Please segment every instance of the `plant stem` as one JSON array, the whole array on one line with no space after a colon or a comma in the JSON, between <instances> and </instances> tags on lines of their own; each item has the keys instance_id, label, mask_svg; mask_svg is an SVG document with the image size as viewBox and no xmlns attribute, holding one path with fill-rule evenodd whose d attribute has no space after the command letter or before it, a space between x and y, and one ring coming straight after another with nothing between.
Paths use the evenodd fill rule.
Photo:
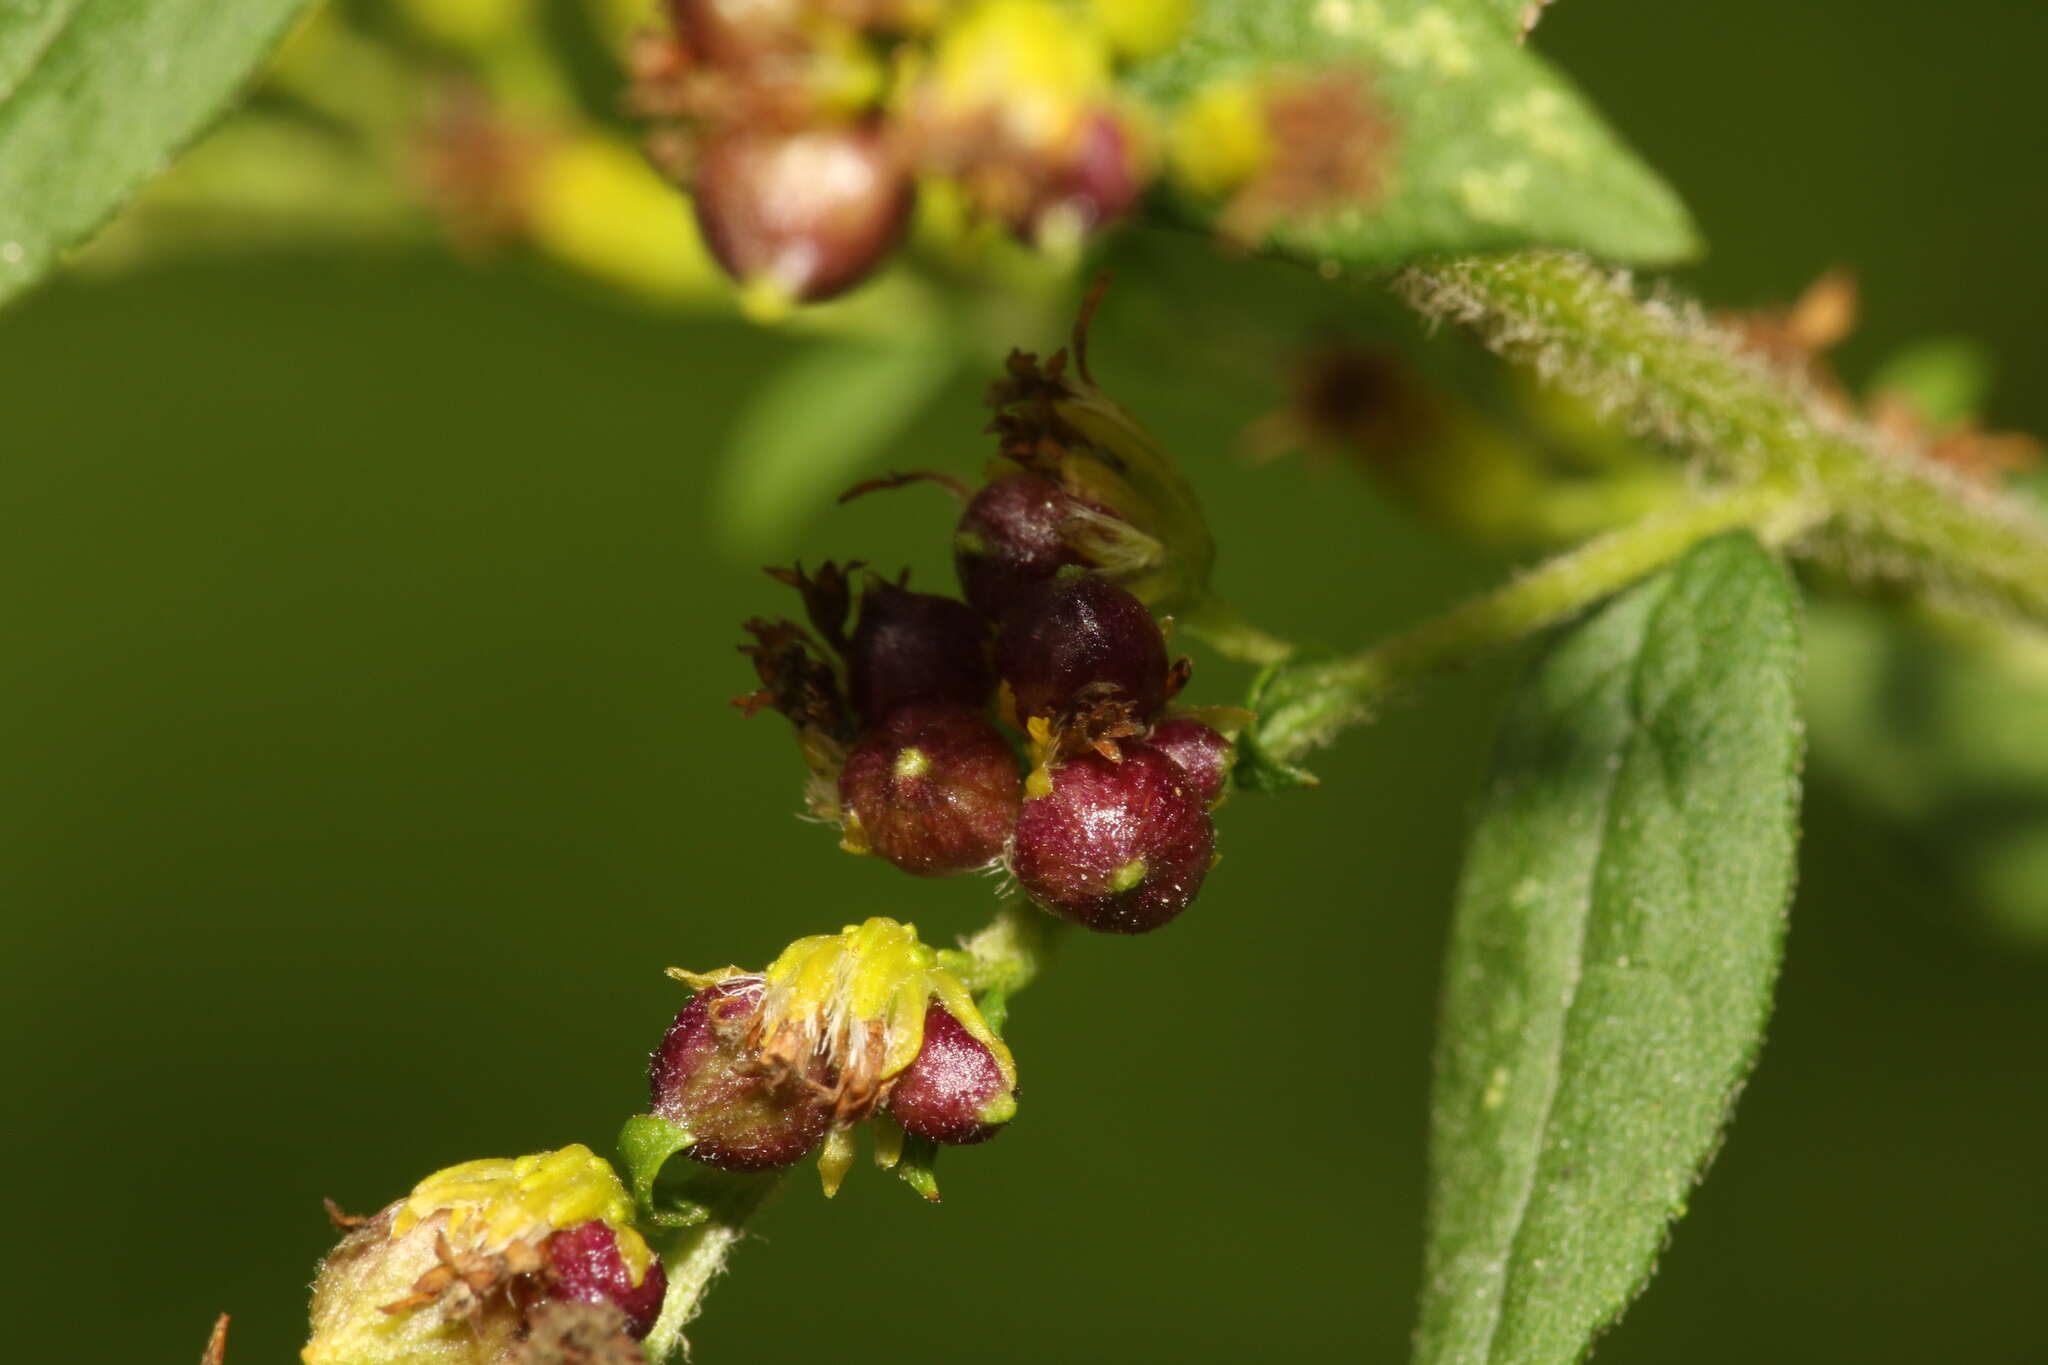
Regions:
<instances>
[{"instance_id":1,"label":"plant stem","mask_svg":"<svg viewBox=\"0 0 2048 1365\"><path fill-rule=\"evenodd\" d=\"M1516 580L1353 656L1280 668L1269 675L1253 700L1261 718L1250 738L1255 760L1246 771L1273 787L1313 780L1294 766L1301 757L1344 727L1368 719L1379 704L1425 676L1466 664L1561 621L1675 559L1699 542L1732 529L1749 528L1767 543L1779 543L1814 524L1822 505L1802 492L1772 483L1700 498L1596 539L1534 568Z\"/></svg>"},{"instance_id":2,"label":"plant stem","mask_svg":"<svg viewBox=\"0 0 2048 1365\"><path fill-rule=\"evenodd\" d=\"M1032 983L1046 968L1064 923L1035 908L1021 894L1008 897L987 926L965 941L961 949L941 951L941 965L958 976L975 996L991 1029L1000 1032L1005 1022L1009 997Z\"/></svg>"},{"instance_id":3,"label":"plant stem","mask_svg":"<svg viewBox=\"0 0 2048 1365\"><path fill-rule=\"evenodd\" d=\"M1772 480L1808 488L1828 507L1828 525L1809 547L1860 577L1901 581L1941 592L1970 607L1996 609L2048 625L2048 527L2025 507L1955 474L1862 423L1844 403L1739 347L1736 338L1688 302L1667 297L1639 298L1627 277L1602 271L1579 257L1549 252L1528 252L1417 268L1402 276L1401 291L1427 316L1468 324L1488 345L1508 359L1532 365L1563 388L1595 401L1640 433L1691 450L1717 471L1738 481Z\"/></svg>"},{"instance_id":4,"label":"plant stem","mask_svg":"<svg viewBox=\"0 0 2048 1365\"><path fill-rule=\"evenodd\" d=\"M1175 621L1189 633L1229 659L1265 666L1279 663L1295 653L1294 645L1257 627L1227 602L1213 595L1198 603L1187 607L1175 614Z\"/></svg>"}]
</instances>

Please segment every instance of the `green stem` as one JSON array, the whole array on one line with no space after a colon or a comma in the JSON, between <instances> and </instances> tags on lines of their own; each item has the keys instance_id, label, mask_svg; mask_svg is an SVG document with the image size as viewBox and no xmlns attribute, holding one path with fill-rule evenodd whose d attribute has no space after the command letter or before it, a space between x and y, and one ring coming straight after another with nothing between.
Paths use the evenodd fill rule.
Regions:
<instances>
[{"instance_id":1,"label":"green stem","mask_svg":"<svg viewBox=\"0 0 2048 1365\"><path fill-rule=\"evenodd\" d=\"M731 1249L745 1234L745 1225L781 1185L780 1174L723 1175L709 1172L692 1193L710 1212L706 1221L676 1234L660 1251L668 1282L661 1312L643 1345L649 1359L663 1364L688 1358L683 1329L696 1316L712 1281L722 1272Z\"/></svg>"},{"instance_id":2,"label":"green stem","mask_svg":"<svg viewBox=\"0 0 2048 1365\"><path fill-rule=\"evenodd\" d=\"M1748 528L1768 543L1779 543L1811 526L1822 510L1819 503L1803 493L1774 483L1703 497L1594 540L1533 569L1516 580L1362 652L1336 660L1282 667L1269 675L1253 701L1261 719L1249 740L1253 761L1246 770L1268 787L1311 780L1294 765L1310 750L1346 726L1368 719L1382 702L1428 675L1465 665L1565 619L1675 559L1699 542L1732 529Z\"/></svg>"},{"instance_id":3,"label":"green stem","mask_svg":"<svg viewBox=\"0 0 2048 1365\"><path fill-rule=\"evenodd\" d=\"M959 977L976 998L991 1028L1000 1034L1006 1018L1009 997L1032 983L1049 965L1053 948L1065 923L1035 908L1022 895L1011 895L986 926L964 942L962 948L940 952L941 965Z\"/></svg>"},{"instance_id":4,"label":"green stem","mask_svg":"<svg viewBox=\"0 0 2048 1365\"><path fill-rule=\"evenodd\" d=\"M1692 451L1718 472L1740 482L1767 480L1809 488L1828 506L1828 523L1808 547L1861 577L1880 577L1942 592L1969 607L1996 609L2048 625L2048 527L2021 505L1960 477L1866 426L1841 404L1738 346L1735 339L1689 303L1664 297L1641 300L1628 281L1567 254L1532 252L1411 269L1400 284L1408 299L1427 316L1465 323L1503 357L1535 366L1565 389L1594 400L1638 432Z\"/></svg>"},{"instance_id":5,"label":"green stem","mask_svg":"<svg viewBox=\"0 0 2048 1365\"><path fill-rule=\"evenodd\" d=\"M1184 608L1175 614L1175 621L1188 632L1227 658L1263 666L1275 665L1295 653L1295 645L1258 628L1222 598L1211 596L1200 602Z\"/></svg>"}]
</instances>

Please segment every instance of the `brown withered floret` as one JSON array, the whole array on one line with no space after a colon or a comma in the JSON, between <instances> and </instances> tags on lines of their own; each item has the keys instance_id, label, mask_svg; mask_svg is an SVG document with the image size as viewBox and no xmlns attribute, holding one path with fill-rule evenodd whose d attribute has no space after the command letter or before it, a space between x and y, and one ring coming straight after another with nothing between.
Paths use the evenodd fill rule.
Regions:
<instances>
[{"instance_id":1,"label":"brown withered floret","mask_svg":"<svg viewBox=\"0 0 2048 1365\"><path fill-rule=\"evenodd\" d=\"M556 1301L543 1304L530 1317L531 1334L509 1357L506 1365L645 1365L646 1355L627 1331L625 1313L609 1305L569 1301Z\"/></svg>"},{"instance_id":2,"label":"brown withered floret","mask_svg":"<svg viewBox=\"0 0 2048 1365\"><path fill-rule=\"evenodd\" d=\"M814 731L841 741L851 736L853 726L835 670L813 654L810 636L794 623L784 619L753 618L743 628L755 637L756 644L739 646L740 652L752 659L762 687L755 692L735 699L733 704L750 716L771 707L787 717L801 731Z\"/></svg>"},{"instance_id":3,"label":"brown withered floret","mask_svg":"<svg viewBox=\"0 0 2048 1365\"><path fill-rule=\"evenodd\" d=\"M806 573L800 561L790 568L770 566L764 570L774 580L796 590L803 600L808 618L819 635L836 650L844 651L847 645L846 623L852 607L851 575L864 566L862 561L850 561L843 567L827 559L814 575Z\"/></svg>"},{"instance_id":4,"label":"brown withered floret","mask_svg":"<svg viewBox=\"0 0 2048 1365\"><path fill-rule=\"evenodd\" d=\"M1364 73L1340 69L1280 83L1265 98L1263 111L1272 155L1268 164L1233 196L1218 219L1218 231L1227 239L1245 245L1255 244L1280 221L1333 208L1372 206L1384 192L1396 134L1394 123L1371 92Z\"/></svg>"},{"instance_id":5,"label":"brown withered floret","mask_svg":"<svg viewBox=\"0 0 2048 1365\"><path fill-rule=\"evenodd\" d=\"M227 1334L230 1323L230 1316L224 1313L219 1315L211 1330L207 1344L201 1359L201 1365L224 1365L225 1361Z\"/></svg>"}]
</instances>

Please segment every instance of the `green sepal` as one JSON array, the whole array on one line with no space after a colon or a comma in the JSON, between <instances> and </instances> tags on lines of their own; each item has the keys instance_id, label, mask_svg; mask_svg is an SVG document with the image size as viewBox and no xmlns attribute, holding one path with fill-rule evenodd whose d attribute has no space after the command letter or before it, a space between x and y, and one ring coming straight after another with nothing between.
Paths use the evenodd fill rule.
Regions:
<instances>
[{"instance_id":1,"label":"green sepal","mask_svg":"<svg viewBox=\"0 0 2048 1365\"><path fill-rule=\"evenodd\" d=\"M906 1135L900 1154L892 1168L897 1176L926 1201L933 1203L940 1202L940 1193L935 1173L935 1168L940 1146L930 1140Z\"/></svg>"}]
</instances>

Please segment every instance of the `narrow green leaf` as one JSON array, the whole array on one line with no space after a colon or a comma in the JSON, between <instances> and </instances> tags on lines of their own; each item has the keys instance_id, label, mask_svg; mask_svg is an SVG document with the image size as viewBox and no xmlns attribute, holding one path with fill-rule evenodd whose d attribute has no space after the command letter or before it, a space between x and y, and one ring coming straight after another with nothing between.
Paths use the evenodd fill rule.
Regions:
<instances>
[{"instance_id":1,"label":"narrow green leaf","mask_svg":"<svg viewBox=\"0 0 2048 1365\"><path fill-rule=\"evenodd\" d=\"M77 0L5 0L0 5L0 303L46 272L60 252L92 232L220 113L307 0Z\"/></svg>"},{"instance_id":2,"label":"narrow green leaf","mask_svg":"<svg viewBox=\"0 0 2048 1365\"><path fill-rule=\"evenodd\" d=\"M1132 73L1135 87L1168 112L1215 81L1333 72L1357 72L1389 131L1379 192L1367 201L1334 203L1284 215L1265 239L1274 251L1321 266L1391 267L1425 255L1491 251L1538 245L1580 249L1616 260L1653 264L1683 260L1698 253L1698 237L1679 198L1625 146L1565 78L1516 39L1517 26L1503 23L1501 0L1210 0L1185 41Z\"/></svg>"},{"instance_id":3,"label":"narrow green leaf","mask_svg":"<svg viewBox=\"0 0 2048 1365\"><path fill-rule=\"evenodd\" d=\"M1431 1211L1416 1358L1420 1365L1557 1365L1579 1359L1646 1282L1667 1232L1712 1152L1761 1041L1780 955L1795 850L1800 730L1795 704L1799 658L1797 599L1781 567L1747 535L1707 541L1675 566L1617 598L1558 640L1511 710L1465 868L1449 950L1431 1141Z\"/></svg>"},{"instance_id":4,"label":"narrow green leaf","mask_svg":"<svg viewBox=\"0 0 2048 1365\"><path fill-rule=\"evenodd\" d=\"M830 503L888 443L908 426L957 368L957 354L948 346L921 336L895 345L855 339L823 344L797 355L755 391L725 445L720 481L711 504L720 530L733 550L750 554L782 552L807 514Z\"/></svg>"}]
</instances>

